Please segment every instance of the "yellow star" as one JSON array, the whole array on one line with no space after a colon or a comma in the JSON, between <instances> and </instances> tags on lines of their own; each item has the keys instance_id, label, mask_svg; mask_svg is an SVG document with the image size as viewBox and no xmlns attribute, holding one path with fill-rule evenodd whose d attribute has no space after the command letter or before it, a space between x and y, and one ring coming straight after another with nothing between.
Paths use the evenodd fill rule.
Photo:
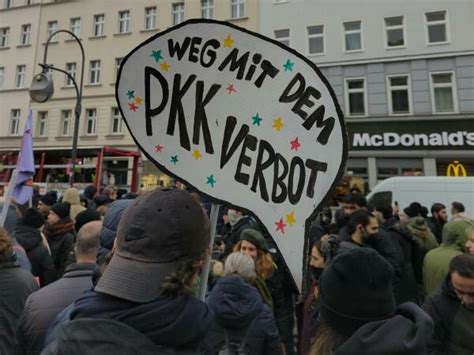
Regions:
<instances>
[{"instance_id":1,"label":"yellow star","mask_svg":"<svg viewBox=\"0 0 474 355\"><path fill-rule=\"evenodd\" d=\"M143 100L140 96L136 96L135 99L135 104L140 105L143 101Z\"/></svg>"},{"instance_id":2,"label":"yellow star","mask_svg":"<svg viewBox=\"0 0 474 355\"><path fill-rule=\"evenodd\" d=\"M292 212L286 215L286 221L288 225L293 226L293 225L296 221L294 214L294 211L292 211Z\"/></svg>"},{"instance_id":3,"label":"yellow star","mask_svg":"<svg viewBox=\"0 0 474 355\"><path fill-rule=\"evenodd\" d=\"M281 117L278 117L274 119L274 123L272 127L277 131L279 132L282 129L283 125L283 121Z\"/></svg>"},{"instance_id":4,"label":"yellow star","mask_svg":"<svg viewBox=\"0 0 474 355\"><path fill-rule=\"evenodd\" d=\"M200 153L199 149L195 149L192 154L193 157L197 160L201 159L202 157L201 153Z\"/></svg>"},{"instance_id":5,"label":"yellow star","mask_svg":"<svg viewBox=\"0 0 474 355\"><path fill-rule=\"evenodd\" d=\"M160 68L164 71L167 72L169 70L170 66L167 62L164 62L160 64Z\"/></svg>"},{"instance_id":6,"label":"yellow star","mask_svg":"<svg viewBox=\"0 0 474 355\"><path fill-rule=\"evenodd\" d=\"M226 48L231 48L233 45L234 41L230 34L228 34L228 36L224 39L223 43L223 47Z\"/></svg>"}]
</instances>

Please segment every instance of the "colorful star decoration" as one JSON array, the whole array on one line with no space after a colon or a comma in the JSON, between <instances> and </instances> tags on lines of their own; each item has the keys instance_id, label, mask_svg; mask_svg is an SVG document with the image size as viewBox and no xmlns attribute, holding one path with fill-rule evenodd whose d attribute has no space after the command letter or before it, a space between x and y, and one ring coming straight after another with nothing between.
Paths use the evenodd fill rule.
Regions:
<instances>
[{"instance_id":1,"label":"colorful star decoration","mask_svg":"<svg viewBox=\"0 0 474 355\"><path fill-rule=\"evenodd\" d=\"M290 73L293 69L294 63L289 60L291 59L288 59L284 65L283 64L284 70L285 72L290 71Z\"/></svg>"},{"instance_id":2,"label":"colorful star decoration","mask_svg":"<svg viewBox=\"0 0 474 355\"><path fill-rule=\"evenodd\" d=\"M276 131L280 132L281 128L282 130L283 125L283 121L281 117L278 117L274 119L274 122L272 126Z\"/></svg>"},{"instance_id":3,"label":"colorful star decoration","mask_svg":"<svg viewBox=\"0 0 474 355\"><path fill-rule=\"evenodd\" d=\"M283 218L282 218L277 222L275 222L276 228L277 226L276 230L277 232L280 231L284 234L285 232L284 227L285 229L286 225L283 220Z\"/></svg>"},{"instance_id":4,"label":"colorful star decoration","mask_svg":"<svg viewBox=\"0 0 474 355\"><path fill-rule=\"evenodd\" d=\"M134 90L128 90L127 93L128 99L133 99L135 97L134 94Z\"/></svg>"},{"instance_id":5,"label":"colorful star decoration","mask_svg":"<svg viewBox=\"0 0 474 355\"><path fill-rule=\"evenodd\" d=\"M163 59L162 55L161 54L162 51L161 50L155 51L153 49L151 56L152 57L154 58L157 63L162 59Z\"/></svg>"},{"instance_id":6,"label":"colorful star decoration","mask_svg":"<svg viewBox=\"0 0 474 355\"><path fill-rule=\"evenodd\" d=\"M194 149L192 155L194 158L194 159L198 160L202 158L202 157L201 153L199 149Z\"/></svg>"},{"instance_id":7,"label":"colorful star decoration","mask_svg":"<svg viewBox=\"0 0 474 355\"><path fill-rule=\"evenodd\" d=\"M210 185L213 189L216 182L215 178L214 177L212 173L211 175L207 177L207 181L206 184Z\"/></svg>"},{"instance_id":8,"label":"colorful star decoration","mask_svg":"<svg viewBox=\"0 0 474 355\"><path fill-rule=\"evenodd\" d=\"M295 137L295 139L291 141L290 140L291 150L299 151L297 150L299 149L301 145L298 139L298 137Z\"/></svg>"},{"instance_id":9,"label":"colorful star decoration","mask_svg":"<svg viewBox=\"0 0 474 355\"><path fill-rule=\"evenodd\" d=\"M161 153L164 147L161 145L159 144L154 147L155 148L155 152L160 153Z\"/></svg>"},{"instance_id":10,"label":"colorful star decoration","mask_svg":"<svg viewBox=\"0 0 474 355\"><path fill-rule=\"evenodd\" d=\"M228 36L224 39L223 43L223 47L226 48L231 48L233 45L234 41L230 34L228 34Z\"/></svg>"},{"instance_id":11,"label":"colorful star decoration","mask_svg":"<svg viewBox=\"0 0 474 355\"><path fill-rule=\"evenodd\" d=\"M292 211L292 212L286 215L286 222L289 224L287 225L293 226L293 225L296 221L294 214L294 211Z\"/></svg>"},{"instance_id":12,"label":"colorful star decoration","mask_svg":"<svg viewBox=\"0 0 474 355\"><path fill-rule=\"evenodd\" d=\"M237 92L233 85L234 84L228 84L227 88L226 89L229 95L233 93L236 93Z\"/></svg>"},{"instance_id":13,"label":"colorful star decoration","mask_svg":"<svg viewBox=\"0 0 474 355\"><path fill-rule=\"evenodd\" d=\"M138 108L139 107L134 104L136 103L131 102L133 103L128 103L129 109L131 111L136 112Z\"/></svg>"},{"instance_id":14,"label":"colorful star decoration","mask_svg":"<svg viewBox=\"0 0 474 355\"><path fill-rule=\"evenodd\" d=\"M136 96L135 99L134 103L137 105L140 105L143 101L143 100L140 96Z\"/></svg>"},{"instance_id":15,"label":"colorful star decoration","mask_svg":"<svg viewBox=\"0 0 474 355\"><path fill-rule=\"evenodd\" d=\"M169 70L170 66L167 62L164 62L160 64L160 67L162 71L167 72Z\"/></svg>"},{"instance_id":16,"label":"colorful star decoration","mask_svg":"<svg viewBox=\"0 0 474 355\"><path fill-rule=\"evenodd\" d=\"M178 160L178 156L176 155L172 156L171 157L171 164L172 162L175 166L177 164Z\"/></svg>"},{"instance_id":17,"label":"colorful star decoration","mask_svg":"<svg viewBox=\"0 0 474 355\"><path fill-rule=\"evenodd\" d=\"M260 124L263 118L259 116L258 112L256 115L252 117L254 127L255 125L260 126Z\"/></svg>"}]
</instances>

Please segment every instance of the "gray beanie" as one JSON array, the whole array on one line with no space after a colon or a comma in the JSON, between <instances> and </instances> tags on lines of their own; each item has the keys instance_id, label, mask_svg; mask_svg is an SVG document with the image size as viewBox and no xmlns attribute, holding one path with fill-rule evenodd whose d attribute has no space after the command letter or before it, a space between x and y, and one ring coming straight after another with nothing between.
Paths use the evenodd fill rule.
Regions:
<instances>
[{"instance_id":1,"label":"gray beanie","mask_svg":"<svg viewBox=\"0 0 474 355\"><path fill-rule=\"evenodd\" d=\"M232 252L227 258L225 262L224 271L224 276L235 275L240 276L246 280L251 280L256 278L255 263L253 259L249 256L240 252Z\"/></svg>"}]
</instances>

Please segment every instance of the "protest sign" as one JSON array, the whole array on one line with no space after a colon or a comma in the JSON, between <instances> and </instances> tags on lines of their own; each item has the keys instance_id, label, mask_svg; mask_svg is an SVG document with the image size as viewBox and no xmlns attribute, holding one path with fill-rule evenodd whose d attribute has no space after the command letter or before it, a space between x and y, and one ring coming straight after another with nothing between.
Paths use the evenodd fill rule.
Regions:
<instances>
[{"instance_id":1,"label":"protest sign","mask_svg":"<svg viewBox=\"0 0 474 355\"><path fill-rule=\"evenodd\" d=\"M342 114L334 94L327 81L313 63L295 51L275 41L225 22L198 19L188 21L155 35L132 50L122 62L116 86L116 97L124 119L134 139L143 152L164 171L198 190L216 202L224 202L252 213L274 239L298 285L301 280L305 226L306 220L314 218L317 209L324 201L343 172L347 151L347 139Z\"/></svg>"}]
</instances>

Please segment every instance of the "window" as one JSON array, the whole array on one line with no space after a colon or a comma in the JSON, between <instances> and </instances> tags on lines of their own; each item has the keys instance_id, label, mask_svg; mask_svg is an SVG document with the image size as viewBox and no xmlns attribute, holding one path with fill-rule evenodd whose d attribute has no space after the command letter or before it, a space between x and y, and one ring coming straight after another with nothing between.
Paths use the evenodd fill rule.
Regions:
<instances>
[{"instance_id":1,"label":"window","mask_svg":"<svg viewBox=\"0 0 474 355\"><path fill-rule=\"evenodd\" d=\"M405 47L404 32L404 20L402 15L398 17L385 18L386 36L386 46L390 48L397 47Z\"/></svg>"},{"instance_id":2,"label":"window","mask_svg":"<svg viewBox=\"0 0 474 355\"><path fill-rule=\"evenodd\" d=\"M97 110L95 109L87 109L86 112L86 123L85 134L88 135L95 135L96 133L96 126Z\"/></svg>"},{"instance_id":3,"label":"window","mask_svg":"<svg viewBox=\"0 0 474 355\"><path fill-rule=\"evenodd\" d=\"M446 11L441 11L437 12L433 12L425 14L427 29L428 44L435 44L444 43L448 42L447 31L447 20Z\"/></svg>"},{"instance_id":4,"label":"window","mask_svg":"<svg viewBox=\"0 0 474 355\"><path fill-rule=\"evenodd\" d=\"M345 99L346 103L346 112L347 116L365 116L367 104L366 100L367 98L365 80L364 78L354 78L352 79L346 79L346 95Z\"/></svg>"},{"instance_id":5,"label":"window","mask_svg":"<svg viewBox=\"0 0 474 355\"><path fill-rule=\"evenodd\" d=\"M0 67L0 89L3 88L4 79L4 75L5 71L4 67Z\"/></svg>"},{"instance_id":6,"label":"window","mask_svg":"<svg viewBox=\"0 0 474 355\"><path fill-rule=\"evenodd\" d=\"M112 111L112 125L111 130L112 134L121 134L122 132L122 118L120 112L118 108L113 108Z\"/></svg>"},{"instance_id":7,"label":"window","mask_svg":"<svg viewBox=\"0 0 474 355\"><path fill-rule=\"evenodd\" d=\"M308 39L308 53L311 54L323 54L324 52L324 27L323 25L320 25L316 26L311 26L307 27Z\"/></svg>"},{"instance_id":8,"label":"window","mask_svg":"<svg viewBox=\"0 0 474 355\"><path fill-rule=\"evenodd\" d=\"M275 39L281 43L289 47L290 45L290 29L282 29L278 30L275 30L274 33Z\"/></svg>"},{"instance_id":9,"label":"window","mask_svg":"<svg viewBox=\"0 0 474 355\"><path fill-rule=\"evenodd\" d=\"M15 87L18 88L23 88L25 84L26 65L18 65L16 68Z\"/></svg>"},{"instance_id":10,"label":"window","mask_svg":"<svg viewBox=\"0 0 474 355\"><path fill-rule=\"evenodd\" d=\"M127 9L126 11L121 11L119 12L118 21L118 33L128 33L129 31L130 17L130 13Z\"/></svg>"},{"instance_id":11,"label":"window","mask_svg":"<svg viewBox=\"0 0 474 355\"><path fill-rule=\"evenodd\" d=\"M9 34L10 30L9 27L3 27L5 28L0 28L0 48L4 48L9 46Z\"/></svg>"},{"instance_id":12,"label":"window","mask_svg":"<svg viewBox=\"0 0 474 355\"><path fill-rule=\"evenodd\" d=\"M156 28L156 24L157 8L155 7L147 7L149 8L145 8L145 29L147 30L154 29Z\"/></svg>"},{"instance_id":13,"label":"window","mask_svg":"<svg viewBox=\"0 0 474 355\"><path fill-rule=\"evenodd\" d=\"M20 118L21 113L20 109L13 109L11 110L10 121L9 134L12 135L17 135L19 134L19 130Z\"/></svg>"},{"instance_id":14,"label":"window","mask_svg":"<svg viewBox=\"0 0 474 355\"><path fill-rule=\"evenodd\" d=\"M42 137L48 136L47 135L47 126L48 112L46 111L40 111L39 113L38 111L38 116L37 125L38 123L37 130L37 136Z\"/></svg>"},{"instance_id":15,"label":"window","mask_svg":"<svg viewBox=\"0 0 474 355\"><path fill-rule=\"evenodd\" d=\"M245 17L245 0L231 0L231 18L234 19L241 18Z\"/></svg>"},{"instance_id":16,"label":"window","mask_svg":"<svg viewBox=\"0 0 474 355\"><path fill-rule=\"evenodd\" d=\"M75 62L73 63L66 63L66 71L75 79L77 67L76 63ZM74 86L73 81L67 76L65 76L65 86L68 87Z\"/></svg>"},{"instance_id":17,"label":"window","mask_svg":"<svg viewBox=\"0 0 474 355\"><path fill-rule=\"evenodd\" d=\"M9 9L7 8L11 8L13 4L13 0L4 0L4 8Z\"/></svg>"},{"instance_id":18,"label":"window","mask_svg":"<svg viewBox=\"0 0 474 355\"><path fill-rule=\"evenodd\" d=\"M23 25L22 25L21 29L20 44L22 45L26 45L30 44L31 25L29 24L25 24Z\"/></svg>"},{"instance_id":19,"label":"window","mask_svg":"<svg viewBox=\"0 0 474 355\"><path fill-rule=\"evenodd\" d=\"M119 69L120 69L121 61L124 59L120 57L121 58L115 58L115 79L119 78L118 77Z\"/></svg>"},{"instance_id":20,"label":"window","mask_svg":"<svg viewBox=\"0 0 474 355\"><path fill-rule=\"evenodd\" d=\"M361 21L353 21L351 22L347 22L343 23L344 33L345 51L357 51L362 50L362 38Z\"/></svg>"},{"instance_id":21,"label":"window","mask_svg":"<svg viewBox=\"0 0 474 355\"><path fill-rule=\"evenodd\" d=\"M172 21L173 25L176 25L184 21L184 3L177 3L172 5Z\"/></svg>"},{"instance_id":22,"label":"window","mask_svg":"<svg viewBox=\"0 0 474 355\"><path fill-rule=\"evenodd\" d=\"M392 76L388 77L388 100L389 104L390 114L411 114L411 95L410 90L409 75L404 75L402 76Z\"/></svg>"},{"instance_id":23,"label":"window","mask_svg":"<svg viewBox=\"0 0 474 355\"><path fill-rule=\"evenodd\" d=\"M214 17L214 0L201 0L201 17L205 19L213 19Z\"/></svg>"},{"instance_id":24,"label":"window","mask_svg":"<svg viewBox=\"0 0 474 355\"><path fill-rule=\"evenodd\" d=\"M26 0L25 3L25 5L31 5L32 4L32 0Z\"/></svg>"},{"instance_id":25,"label":"window","mask_svg":"<svg viewBox=\"0 0 474 355\"><path fill-rule=\"evenodd\" d=\"M47 39L49 39L52 34L58 30L58 22L56 21L49 21L47 27ZM50 42L57 42L57 36L53 36L55 37L52 37Z\"/></svg>"},{"instance_id":26,"label":"window","mask_svg":"<svg viewBox=\"0 0 474 355\"><path fill-rule=\"evenodd\" d=\"M90 68L89 83L92 84L99 84L100 82L100 60L94 60L90 61Z\"/></svg>"},{"instance_id":27,"label":"window","mask_svg":"<svg viewBox=\"0 0 474 355\"><path fill-rule=\"evenodd\" d=\"M61 135L64 136L69 136L72 134L70 133L71 123L72 111L70 110L63 110L61 113Z\"/></svg>"},{"instance_id":28,"label":"window","mask_svg":"<svg viewBox=\"0 0 474 355\"><path fill-rule=\"evenodd\" d=\"M455 93L454 76L452 72L447 73L431 73L431 90L433 111L436 113L451 113L457 111L457 102Z\"/></svg>"},{"instance_id":29,"label":"window","mask_svg":"<svg viewBox=\"0 0 474 355\"><path fill-rule=\"evenodd\" d=\"M76 37L80 38L81 26L81 19L79 18L71 18L70 21L70 30Z\"/></svg>"},{"instance_id":30,"label":"window","mask_svg":"<svg viewBox=\"0 0 474 355\"><path fill-rule=\"evenodd\" d=\"M103 14L96 14L98 15L94 15L94 35L95 37L104 36L105 30L105 15Z\"/></svg>"}]
</instances>

